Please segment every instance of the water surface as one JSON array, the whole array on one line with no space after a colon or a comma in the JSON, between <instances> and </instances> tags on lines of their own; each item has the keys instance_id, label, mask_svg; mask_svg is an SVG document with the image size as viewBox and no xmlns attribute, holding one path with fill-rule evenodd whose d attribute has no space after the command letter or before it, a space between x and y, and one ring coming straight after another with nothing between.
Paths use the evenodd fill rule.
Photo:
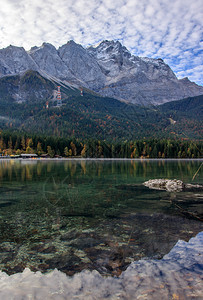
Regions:
<instances>
[{"instance_id":1,"label":"water surface","mask_svg":"<svg viewBox=\"0 0 203 300\"><path fill-rule=\"evenodd\" d=\"M203 227L201 222L191 216L202 213L202 191L177 192L171 192L151 190L142 185L144 181L155 178L179 179L186 183L192 183L192 178L200 166L201 161L189 160L170 161L162 160L158 161L116 160L65 160L61 161L23 160L0 160L0 269L10 274L23 271L25 267L29 267L33 272L39 270L43 272L49 271L55 268L71 275L84 269L97 270L102 274L119 275L131 262L144 258L160 259L169 252L179 239L187 241L201 231ZM202 168L194 178L193 183L203 184Z\"/></svg>"}]
</instances>

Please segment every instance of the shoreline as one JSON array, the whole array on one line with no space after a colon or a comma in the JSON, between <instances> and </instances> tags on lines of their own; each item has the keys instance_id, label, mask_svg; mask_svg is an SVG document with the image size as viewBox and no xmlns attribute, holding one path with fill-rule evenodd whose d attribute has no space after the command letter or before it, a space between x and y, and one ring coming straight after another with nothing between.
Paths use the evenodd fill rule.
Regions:
<instances>
[{"instance_id":1,"label":"shoreline","mask_svg":"<svg viewBox=\"0 0 203 300\"><path fill-rule=\"evenodd\" d=\"M89 158L75 157L67 158L63 157L61 158L39 158L41 157L35 158L16 158L4 157L6 158L0 157L0 161L8 160L17 161L95 161L93 160L100 161L139 161L143 162L144 161L202 161L203 163L203 158Z\"/></svg>"}]
</instances>

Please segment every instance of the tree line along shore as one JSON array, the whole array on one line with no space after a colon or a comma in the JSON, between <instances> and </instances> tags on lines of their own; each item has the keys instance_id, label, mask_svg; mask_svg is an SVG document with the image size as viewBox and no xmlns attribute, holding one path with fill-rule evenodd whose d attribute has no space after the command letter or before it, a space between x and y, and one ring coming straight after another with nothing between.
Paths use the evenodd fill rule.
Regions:
<instances>
[{"instance_id":1,"label":"tree line along shore","mask_svg":"<svg viewBox=\"0 0 203 300\"><path fill-rule=\"evenodd\" d=\"M56 157L72 157L95 158L202 158L203 148L203 143L200 141L195 141L180 139L148 139L125 141L112 141L98 140L94 138L83 140L71 138L63 138L50 136L46 137L34 135L0 132L0 156L8 156L26 154L37 154L37 156L46 156L51 158Z\"/></svg>"}]
</instances>

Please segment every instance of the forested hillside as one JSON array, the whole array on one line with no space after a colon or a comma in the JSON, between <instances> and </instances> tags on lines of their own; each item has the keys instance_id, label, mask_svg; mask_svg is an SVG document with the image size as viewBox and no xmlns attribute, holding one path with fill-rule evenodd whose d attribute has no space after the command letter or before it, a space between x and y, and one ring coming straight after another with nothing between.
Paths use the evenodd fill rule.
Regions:
<instances>
[{"instance_id":1,"label":"forested hillside","mask_svg":"<svg viewBox=\"0 0 203 300\"><path fill-rule=\"evenodd\" d=\"M105 97L101 97L88 90L83 89L82 96L79 89L66 85L61 85L62 106L57 107L57 100L56 95L58 83L47 79L35 71L28 71L22 75L8 76L0 79L0 130L4 132L7 130L14 133L19 133L21 136L25 134L43 136L52 136L56 138L87 140L91 138L104 141L117 143L141 139L172 139L201 140L203 134L202 123L203 114L202 109L203 96L195 97L173 102L158 106L143 106L126 103L112 98Z\"/></svg>"}]
</instances>

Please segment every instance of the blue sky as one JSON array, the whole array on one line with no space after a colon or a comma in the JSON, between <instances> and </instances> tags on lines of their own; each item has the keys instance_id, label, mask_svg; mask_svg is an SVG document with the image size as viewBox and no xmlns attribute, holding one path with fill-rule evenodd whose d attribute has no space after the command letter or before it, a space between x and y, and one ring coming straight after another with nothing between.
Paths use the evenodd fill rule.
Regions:
<instances>
[{"instance_id":1,"label":"blue sky","mask_svg":"<svg viewBox=\"0 0 203 300\"><path fill-rule=\"evenodd\" d=\"M58 47L72 39L76 42L81 44L85 47L99 42L103 40L119 40L133 55L161 58L168 63L179 79L188 76L189 79L199 84L203 85L203 36L202 32L203 14L203 9L202 0L141 0L88 0L1 0L0 11L0 48L6 47L11 44L18 46L22 46L27 50L34 46L39 46L44 42L48 42Z\"/></svg>"}]
</instances>

